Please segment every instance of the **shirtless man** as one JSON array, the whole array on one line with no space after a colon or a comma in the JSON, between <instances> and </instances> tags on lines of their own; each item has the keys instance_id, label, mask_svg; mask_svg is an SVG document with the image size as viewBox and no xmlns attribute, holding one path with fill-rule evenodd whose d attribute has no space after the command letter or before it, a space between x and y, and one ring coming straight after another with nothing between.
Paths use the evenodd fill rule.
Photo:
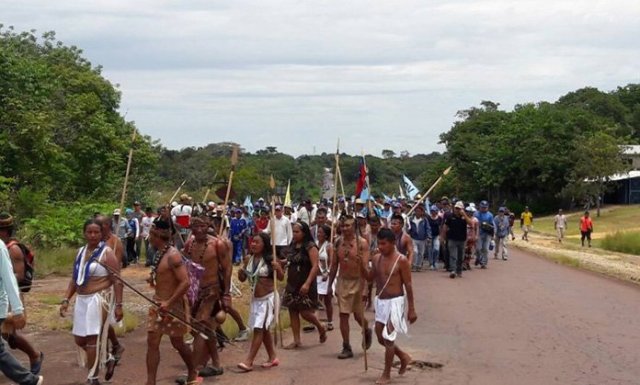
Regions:
<instances>
[{"instance_id":1,"label":"shirtless man","mask_svg":"<svg viewBox=\"0 0 640 385\"><path fill-rule=\"evenodd\" d=\"M217 341L215 333L217 325L212 318L218 312L231 306L230 286L232 269L231 260L227 258L228 250L226 244L218 238L208 234L209 222L203 217L192 217L191 222L191 230L194 237L193 242L189 248L188 253L192 261L200 265L205 269L200 282L200 287L197 300L192 309L192 318L207 330L209 339L205 340L201 335L196 335L194 342L194 356L196 364L199 368L205 364L210 356L213 362L214 370L219 371L221 367L217 349Z\"/></svg>"},{"instance_id":2,"label":"shirtless man","mask_svg":"<svg viewBox=\"0 0 640 385\"><path fill-rule=\"evenodd\" d=\"M171 237L170 223L162 221L156 221L150 232L149 243L159 252L152 268L150 282L155 289L154 300L156 300L159 306L150 308L147 326L148 331L147 338L147 378L146 385L155 385L158 367L160 359L159 346L163 335L168 335L174 349L178 351L188 369L187 384L199 384L191 351L184 342L183 337L187 332L187 327L164 312L168 310L181 317L186 318L186 310L185 295L189 287L189 279L187 269L178 250L169 244Z\"/></svg>"},{"instance_id":3,"label":"shirtless man","mask_svg":"<svg viewBox=\"0 0 640 385\"><path fill-rule=\"evenodd\" d=\"M105 216L100 215L95 218L101 223L103 237L103 241L113 250L118 261L122 265L124 253L124 247L119 237L113 234L111 227L112 219ZM111 345L111 353L114 359L107 361L106 367L107 373L111 373L110 379L113 374L114 369L120 360L125 349L119 341L115 332L113 325L109 325L108 334L108 338Z\"/></svg>"},{"instance_id":4,"label":"shirtless man","mask_svg":"<svg viewBox=\"0 0 640 385\"><path fill-rule=\"evenodd\" d=\"M25 277L25 256L16 239L12 238L14 231L14 227L13 216L7 213L0 213L0 239L6 244L12 264L14 274L18 283L23 281ZM10 348L20 350L29 356L30 366L30 371L35 375L39 374L44 356L42 352L36 351L29 341L23 335L18 333L11 316L9 316L2 324L1 330L2 336L7 342ZM20 292L21 301L24 303L23 295Z\"/></svg>"},{"instance_id":5,"label":"shirtless man","mask_svg":"<svg viewBox=\"0 0 640 385\"><path fill-rule=\"evenodd\" d=\"M336 241L334 248L336 257L332 259L329 277L327 295L331 297L333 282L340 266L340 275L337 280L336 293L338 299L340 323L340 329L343 340L343 351L338 355L339 359L353 358L353 354L349 337L349 316L353 313L355 319L365 331L365 337L363 343L365 349L369 349L372 341L372 333L364 316L363 299L366 275L362 274L363 269L367 269L369 262L369 245L365 239L356 235L354 217L344 215L340 220L342 232L342 237Z\"/></svg>"},{"instance_id":6,"label":"shirtless man","mask_svg":"<svg viewBox=\"0 0 640 385\"><path fill-rule=\"evenodd\" d=\"M406 256L410 263L413 263L413 257L414 251L413 242L411 238L404 230L405 226L405 222L404 217L400 214L393 214L390 219L390 228L396 238L396 247L400 253Z\"/></svg>"},{"instance_id":7,"label":"shirtless man","mask_svg":"<svg viewBox=\"0 0 640 385\"><path fill-rule=\"evenodd\" d=\"M396 244L396 237L390 229L381 229L377 235L379 253L373 257L372 269L362 271L368 275L368 280L375 280L377 291L375 302L375 329L378 342L385 347L385 354L384 371L375 384L387 384L390 380L390 373L394 356L398 356L401 363L399 374L404 374L411 359L410 355L399 348L394 342L398 333L406 334L407 330L406 320L404 319L405 301L404 293L406 292L408 303L408 311L407 318L412 325L417 319L414 302L411 279L411 263L408 258L397 251Z\"/></svg>"}]
</instances>

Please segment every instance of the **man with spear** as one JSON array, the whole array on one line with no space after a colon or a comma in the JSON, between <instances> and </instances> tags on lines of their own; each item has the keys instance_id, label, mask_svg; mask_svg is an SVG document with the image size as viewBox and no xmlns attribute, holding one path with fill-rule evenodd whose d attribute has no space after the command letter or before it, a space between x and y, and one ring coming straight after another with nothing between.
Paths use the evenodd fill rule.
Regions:
<instances>
[{"instance_id":1,"label":"man with spear","mask_svg":"<svg viewBox=\"0 0 640 385\"><path fill-rule=\"evenodd\" d=\"M169 244L171 237L171 224L163 221L156 221L150 232L150 244L159 251L152 267L150 283L155 290L154 299L159 305L149 308L149 317L147 323L147 378L146 385L155 385L158 367L160 359L159 346L163 335L168 335L173 346L183 360L187 368L187 385L201 384L201 380L197 376L197 372L192 353L182 338L188 331L186 324L167 314L187 315L187 305L184 299L190 284L187 269L178 250Z\"/></svg>"}]
</instances>

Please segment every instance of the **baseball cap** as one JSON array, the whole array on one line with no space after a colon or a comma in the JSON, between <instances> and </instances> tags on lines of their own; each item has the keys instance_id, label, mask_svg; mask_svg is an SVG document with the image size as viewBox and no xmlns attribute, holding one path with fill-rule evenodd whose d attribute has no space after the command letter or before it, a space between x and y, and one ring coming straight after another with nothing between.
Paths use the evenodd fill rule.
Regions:
<instances>
[{"instance_id":1,"label":"baseball cap","mask_svg":"<svg viewBox=\"0 0 640 385\"><path fill-rule=\"evenodd\" d=\"M489 203L485 200L483 200L479 203L479 207L482 208L487 208L489 207Z\"/></svg>"},{"instance_id":2,"label":"baseball cap","mask_svg":"<svg viewBox=\"0 0 640 385\"><path fill-rule=\"evenodd\" d=\"M432 205L430 208L430 211L434 212L438 212L439 210L437 206L436 205Z\"/></svg>"},{"instance_id":3,"label":"baseball cap","mask_svg":"<svg viewBox=\"0 0 640 385\"><path fill-rule=\"evenodd\" d=\"M116 209L113 211L113 215L116 216L122 215L121 214L121 213L120 209Z\"/></svg>"},{"instance_id":4,"label":"baseball cap","mask_svg":"<svg viewBox=\"0 0 640 385\"><path fill-rule=\"evenodd\" d=\"M465 207L463 201L459 200L461 201L457 201L454 207L457 208L464 209Z\"/></svg>"}]
</instances>

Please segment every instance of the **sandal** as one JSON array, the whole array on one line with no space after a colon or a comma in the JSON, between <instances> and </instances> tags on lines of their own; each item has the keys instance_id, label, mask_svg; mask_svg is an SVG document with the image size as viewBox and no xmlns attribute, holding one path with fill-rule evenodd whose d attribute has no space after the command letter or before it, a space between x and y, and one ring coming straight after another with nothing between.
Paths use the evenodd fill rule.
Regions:
<instances>
[{"instance_id":1,"label":"sandal","mask_svg":"<svg viewBox=\"0 0 640 385\"><path fill-rule=\"evenodd\" d=\"M319 342L321 343L325 343L327 340L327 334L326 329L323 328L321 332L320 333L319 338Z\"/></svg>"},{"instance_id":2,"label":"sandal","mask_svg":"<svg viewBox=\"0 0 640 385\"><path fill-rule=\"evenodd\" d=\"M326 326L326 330L329 331L335 330L334 329L334 327L332 322L328 322Z\"/></svg>"},{"instance_id":3,"label":"sandal","mask_svg":"<svg viewBox=\"0 0 640 385\"><path fill-rule=\"evenodd\" d=\"M238 364L237 363L237 367L242 370L243 373L251 372L253 369L253 367L250 367L245 364L245 363L242 362Z\"/></svg>"},{"instance_id":4,"label":"sandal","mask_svg":"<svg viewBox=\"0 0 640 385\"><path fill-rule=\"evenodd\" d=\"M279 366L280 362L278 358L276 358L271 361L268 361L262 364L261 365L262 368L269 368Z\"/></svg>"},{"instance_id":5,"label":"sandal","mask_svg":"<svg viewBox=\"0 0 640 385\"><path fill-rule=\"evenodd\" d=\"M288 350L293 350L298 349L301 345L299 343L293 342L292 343L284 347L283 348L283 349Z\"/></svg>"},{"instance_id":6,"label":"sandal","mask_svg":"<svg viewBox=\"0 0 640 385\"><path fill-rule=\"evenodd\" d=\"M106 381L110 381L114 374L117 361L116 360L113 356L110 356L106 363L105 368L106 366L105 379Z\"/></svg>"},{"instance_id":7,"label":"sandal","mask_svg":"<svg viewBox=\"0 0 640 385\"><path fill-rule=\"evenodd\" d=\"M185 385L199 385L203 383L204 379L201 377L197 377L195 380L188 382L187 381Z\"/></svg>"}]
</instances>

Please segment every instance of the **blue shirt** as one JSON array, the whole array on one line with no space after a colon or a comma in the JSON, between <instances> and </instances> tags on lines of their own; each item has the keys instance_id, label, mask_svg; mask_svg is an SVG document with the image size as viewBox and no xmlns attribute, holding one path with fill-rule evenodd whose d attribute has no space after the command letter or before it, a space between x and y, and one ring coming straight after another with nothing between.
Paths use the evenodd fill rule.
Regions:
<instances>
[{"instance_id":1,"label":"blue shirt","mask_svg":"<svg viewBox=\"0 0 640 385\"><path fill-rule=\"evenodd\" d=\"M489 234L483 229L482 223L485 222L493 226L494 222L494 218L493 214L489 211L483 213L479 211L476 211L475 216L478 219L479 223L480 231L480 235L485 235Z\"/></svg>"},{"instance_id":2,"label":"blue shirt","mask_svg":"<svg viewBox=\"0 0 640 385\"><path fill-rule=\"evenodd\" d=\"M230 224L230 236L235 240L239 240L239 236L246 230L248 226L246 220L242 218L232 218Z\"/></svg>"},{"instance_id":3,"label":"blue shirt","mask_svg":"<svg viewBox=\"0 0 640 385\"><path fill-rule=\"evenodd\" d=\"M510 224L509 217L505 215L502 216L502 219L498 214L494 219L495 233L496 237L501 238L507 237L509 233Z\"/></svg>"}]
</instances>

